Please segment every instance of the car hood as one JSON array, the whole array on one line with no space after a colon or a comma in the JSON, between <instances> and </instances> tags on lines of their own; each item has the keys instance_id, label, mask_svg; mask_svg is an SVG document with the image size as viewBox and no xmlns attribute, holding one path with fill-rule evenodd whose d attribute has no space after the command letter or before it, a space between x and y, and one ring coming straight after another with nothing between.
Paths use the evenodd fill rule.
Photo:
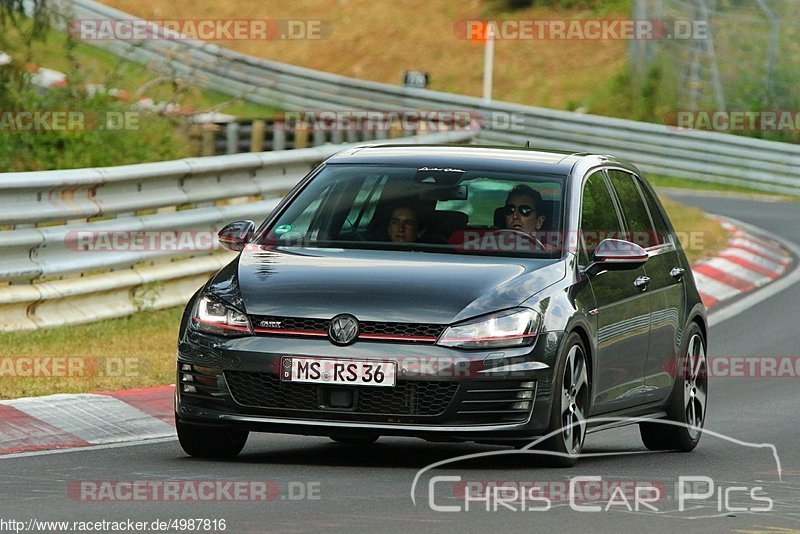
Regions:
<instances>
[{"instance_id":1,"label":"car hood","mask_svg":"<svg viewBox=\"0 0 800 534\"><path fill-rule=\"evenodd\" d=\"M207 288L250 314L312 318L330 318L340 313L348 313L363 321L405 322L446 324L519 305L536 293L564 278L566 266L562 260L546 259L482 257L405 251L286 248L247 245L235 263L220 271Z\"/></svg>"}]
</instances>

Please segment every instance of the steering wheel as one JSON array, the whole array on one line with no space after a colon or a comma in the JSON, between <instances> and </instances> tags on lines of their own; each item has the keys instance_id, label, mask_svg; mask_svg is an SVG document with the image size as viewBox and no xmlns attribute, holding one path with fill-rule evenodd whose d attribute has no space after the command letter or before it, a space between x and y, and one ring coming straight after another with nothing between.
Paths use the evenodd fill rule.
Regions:
<instances>
[{"instance_id":1,"label":"steering wheel","mask_svg":"<svg viewBox=\"0 0 800 534\"><path fill-rule=\"evenodd\" d=\"M496 231L499 232L506 232L511 233L515 235L523 237L529 241L534 243L536 247L542 250L546 250L545 246L539 239L532 235L523 231L509 228L503 228Z\"/></svg>"}]
</instances>

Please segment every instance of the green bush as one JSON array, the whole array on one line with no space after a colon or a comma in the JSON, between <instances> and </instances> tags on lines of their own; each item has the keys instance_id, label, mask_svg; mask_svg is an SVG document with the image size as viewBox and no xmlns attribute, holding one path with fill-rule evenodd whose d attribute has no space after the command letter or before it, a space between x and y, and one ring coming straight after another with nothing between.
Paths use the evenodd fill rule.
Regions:
<instances>
[{"instance_id":1,"label":"green bush","mask_svg":"<svg viewBox=\"0 0 800 534\"><path fill-rule=\"evenodd\" d=\"M101 91L90 92L73 53L75 43L68 36L64 36L63 53L68 61L67 86L44 89L33 84L29 64L33 42L44 39L50 26L45 3L40 0L34 1L33 17L25 17L19 0L5 0L0 8L0 49L13 58L9 64L0 65L0 172L108 166L179 158L189 154L189 143L180 136L177 122L171 118L132 109L129 104ZM31 124L34 116L44 119L37 124ZM68 116L72 121L55 121L54 116L61 120Z\"/></svg>"},{"instance_id":2,"label":"green bush","mask_svg":"<svg viewBox=\"0 0 800 534\"><path fill-rule=\"evenodd\" d=\"M42 93L25 81L15 90L9 90L9 81L0 79L0 130L0 172L108 166L179 158L188 155L188 144L178 137L176 125L168 118L154 114L133 111L125 104L106 94L89 95L83 89L55 88ZM44 131L18 130L29 126L29 118L19 112L38 113L43 120L39 125ZM56 112L49 120L45 112ZM63 129L70 126L77 128L73 130ZM52 119L58 115L61 122ZM62 121L66 117L72 122Z\"/></svg>"}]
</instances>

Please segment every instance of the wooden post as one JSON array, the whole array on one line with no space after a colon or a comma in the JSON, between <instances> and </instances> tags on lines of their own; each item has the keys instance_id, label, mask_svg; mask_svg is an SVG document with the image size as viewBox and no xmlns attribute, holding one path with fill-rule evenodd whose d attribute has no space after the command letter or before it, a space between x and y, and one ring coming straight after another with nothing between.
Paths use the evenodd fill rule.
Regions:
<instances>
[{"instance_id":1,"label":"wooden post","mask_svg":"<svg viewBox=\"0 0 800 534\"><path fill-rule=\"evenodd\" d=\"M203 126L202 137L202 141L201 156L215 156L215 135L216 125L212 124L207 124Z\"/></svg>"},{"instance_id":2,"label":"wooden post","mask_svg":"<svg viewBox=\"0 0 800 534\"><path fill-rule=\"evenodd\" d=\"M304 148L308 148L309 134L309 130L305 124L299 124L295 130L294 148L297 149Z\"/></svg>"},{"instance_id":3,"label":"wooden post","mask_svg":"<svg viewBox=\"0 0 800 534\"><path fill-rule=\"evenodd\" d=\"M202 125L198 124L192 124L189 128L189 140L193 156L194 155L199 157L202 153Z\"/></svg>"},{"instance_id":4,"label":"wooden post","mask_svg":"<svg viewBox=\"0 0 800 534\"><path fill-rule=\"evenodd\" d=\"M251 128L251 135L250 152L260 152L264 150L265 127L266 125L265 120L253 120Z\"/></svg>"},{"instance_id":5,"label":"wooden post","mask_svg":"<svg viewBox=\"0 0 800 534\"><path fill-rule=\"evenodd\" d=\"M389 137L392 139L400 138L403 137L403 131L401 122L399 120L392 122L389 132Z\"/></svg>"}]
</instances>

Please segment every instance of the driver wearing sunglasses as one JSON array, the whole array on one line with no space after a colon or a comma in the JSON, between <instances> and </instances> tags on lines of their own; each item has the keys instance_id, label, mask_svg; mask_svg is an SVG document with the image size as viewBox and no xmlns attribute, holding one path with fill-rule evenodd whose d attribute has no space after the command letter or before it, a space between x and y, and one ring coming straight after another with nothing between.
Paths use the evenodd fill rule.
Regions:
<instances>
[{"instance_id":1,"label":"driver wearing sunglasses","mask_svg":"<svg viewBox=\"0 0 800 534\"><path fill-rule=\"evenodd\" d=\"M544 223L545 219L545 215L539 215L543 200L541 194L529 186L525 185L517 185L510 191L503 209L503 214L505 218L505 228L516 230L532 234L538 231Z\"/></svg>"}]
</instances>

